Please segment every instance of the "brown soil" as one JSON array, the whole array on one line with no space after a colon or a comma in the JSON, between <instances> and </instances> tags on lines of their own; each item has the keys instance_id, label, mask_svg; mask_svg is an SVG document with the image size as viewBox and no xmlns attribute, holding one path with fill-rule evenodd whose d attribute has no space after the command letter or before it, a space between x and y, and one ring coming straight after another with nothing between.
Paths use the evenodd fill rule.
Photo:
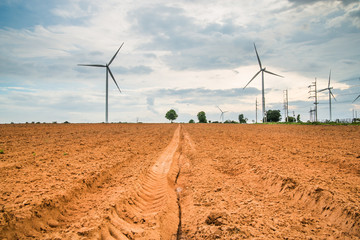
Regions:
<instances>
[{"instance_id":1,"label":"brown soil","mask_svg":"<svg viewBox=\"0 0 360 240\"><path fill-rule=\"evenodd\" d=\"M282 125L172 124L27 124L23 125L0 125L0 176L0 239L218 239L360 239L360 126L300 126Z\"/></svg>"}]
</instances>

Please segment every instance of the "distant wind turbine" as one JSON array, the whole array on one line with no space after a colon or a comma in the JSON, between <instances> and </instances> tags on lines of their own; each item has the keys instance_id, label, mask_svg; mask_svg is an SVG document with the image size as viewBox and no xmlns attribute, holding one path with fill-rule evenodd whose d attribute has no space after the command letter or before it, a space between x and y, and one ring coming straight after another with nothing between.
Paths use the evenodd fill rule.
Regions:
<instances>
[{"instance_id":1,"label":"distant wind turbine","mask_svg":"<svg viewBox=\"0 0 360 240\"><path fill-rule=\"evenodd\" d=\"M352 103L353 103L358 99L360 98L360 95L358 95Z\"/></svg>"},{"instance_id":2,"label":"distant wind turbine","mask_svg":"<svg viewBox=\"0 0 360 240\"><path fill-rule=\"evenodd\" d=\"M265 101L264 82L264 72L280 77L284 77L283 76L276 74L266 70L266 67L263 68L257 51L255 43L254 42L254 47L258 61L260 69L246 85L243 89L245 89L256 76L261 72L262 74L262 108L263 122L266 122L266 118Z\"/></svg>"},{"instance_id":3,"label":"distant wind turbine","mask_svg":"<svg viewBox=\"0 0 360 240\"><path fill-rule=\"evenodd\" d=\"M220 111L221 111L220 120L222 120L223 123L224 121L224 113L229 112L227 111L222 111L222 109L218 106L217 106Z\"/></svg>"},{"instance_id":4,"label":"distant wind turbine","mask_svg":"<svg viewBox=\"0 0 360 240\"><path fill-rule=\"evenodd\" d=\"M332 87L330 87L331 71L331 69L329 75L328 87L324 89L319 90L318 92L321 92L326 90L330 91L328 92L329 96L329 107L330 117L330 121L332 121L332 114L331 101L331 97L333 97L336 102L336 99L331 90L332 89L334 88Z\"/></svg>"},{"instance_id":5,"label":"distant wind turbine","mask_svg":"<svg viewBox=\"0 0 360 240\"><path fill-rule=\"evenodd\" d=\"M98 67L102 67L106 68L106 105L105 118L105 122L108 123L108 75L110 72L110 75L112 78L120 93L121 93L121 91L111 71L109 67L110 65L113 61L120 50L124 43L123 42L115 54L108 63L104 65L98 64L78 64L78 66L83 66Z\"/></svg>"}]
</instances>

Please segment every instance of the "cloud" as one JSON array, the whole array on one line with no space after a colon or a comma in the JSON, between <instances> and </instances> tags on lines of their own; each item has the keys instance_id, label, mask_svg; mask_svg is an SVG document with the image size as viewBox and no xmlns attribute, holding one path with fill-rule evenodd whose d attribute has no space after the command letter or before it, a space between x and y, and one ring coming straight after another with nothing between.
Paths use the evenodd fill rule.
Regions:
<instances>
[{"instance_id":1,"label":"cloud","mask_svg":"<svg viewBox=\"0 0 360 240\"><path fill-rule=\"evenodd\" d=\"M195 69L215 69L236 67L242 59L241 47L251 42L245 35L240 34L242 28L234 24L231 19L226 19L221 23L212 23L204 25L197 23L197 20L186 15L184 10L180 8L170 7L159 5L155 5L149 8L141 8L129 13L129 18L135 22L135 28L138 34L143 34L151 36L149 40L140 46L141 49L160 51L165 51L169 52L160 58L174 70Z\"/></svg>"},{"instance_id":2,"label":"cloud","mask_svg":"<svg viewBox=\"0 0 360 240\"><path fill-rule=\"evenodd\" d=\"M183 104L202 105L217 105L221 103L232 103L235 98L246 98L250 96L258 95L261 92L257 89L253 88L249 88L245 90L239 88L227 89L220 89L214 90L203 88L195 88L191 89L160 89L153 91L149 91L148 95L152 96L152 104L155 97L162 98L173 99L175 103Z\"/></svg>"},{"instance_id":3,"label":"cloud","mask_svg":"<svg viewBox=\"0 0 360 240\"><path fill-rule=\"evenodd\" d=\"M124 74L128 75L132 74L139 75L149 74L154 71L149 67L142 65L138 65L140 66L128 67L129 68L123 67L118 67L110 68L114 71L112 72L118 72L120 74Z\"/></svg>"},{"instance_id":4,"label":"cloud","mask_svg":"<svg viewBox=\"0 0 360 240\"><path fill-rule=\"evenodd\" d=\"M114 84L110 84L111 119L118 121L134 121L136 116L142 116L141 121L166 121L163 115L171 108L179 109L181 116L195 116L199 110L204 109L215 119L219 117L215 106L219 105L232 111L253 115L255 98L260 96L261 82L259 75L245 90L241 89L259 69L252 43L256 43L262 63L270 71L286 76L283 80L266 76L266 102L268 107L282 107L282 89L289 89L291 100L299 102L295 107L307 115L312 102L305 102L308 97L306 86L317 76L321 85L326 85L329 69L333 70L334 94L338 95L341 102L349 94L349 99L357 97L356 93L345 92L346 84L339 81L359 76L360 53L359 22L360 5L354 0L341 1L335 0L302 1L298 0L221 1L210 0L166 2L162 0L146 1L122 1L110 0L100 4L96 0L62 1L50 0L43 4L38 0L0 2L0 19L6 19L0 27L0 97L7 120L17 121L12 116L18 116L13 109L31 116L31 111L24 108L45 112L52 108L60 114L56 116L73 114L72 118L90 121L103 121L104 109L105 69L77 67L77 63L93 63L106 64L122 42L126 42L110 67L123 92L119 94ZM10 22L18 16L23 16L23 20L17 25ZM98 104L97 110L91 111L91 104ZM339 105L334 104L334 113L341 110L335 110ZM344 110L350 106L340 105ZM82 113L77 107L85 109ZM43 16L35 17L42 12Z\"/></svg>"},{"instance_id":5,"label":"cloud","mask_svg":"<svg viewBox=\"0 0 360 240\"><path fill-rule=\"evenodd\" d=\"M336 2L340 3L345 6L349 5L353 3L358 3L358 0L288 0L289 2L294 4L297 5L303 5L314 4L320 2L325 2L327 3L332 2Z\"/></svg>"}]
</instances>

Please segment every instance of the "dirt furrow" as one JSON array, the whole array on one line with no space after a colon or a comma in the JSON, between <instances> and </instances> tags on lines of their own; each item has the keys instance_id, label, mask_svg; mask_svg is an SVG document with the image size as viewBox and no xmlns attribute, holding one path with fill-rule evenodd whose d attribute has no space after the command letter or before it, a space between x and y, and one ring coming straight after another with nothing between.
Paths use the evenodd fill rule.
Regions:
<instances>
[{"instance_id":1,"label":"dirt furrow","mask_svg":"<svg viewBox=\"0 0 360 240\"><path fill-rule=\"evenodd\" d=\"M2 142L6 142L6 154L0 157L1 163L7 158L17 166L15 172L5 164L0 165L1 173L5 178L0 184L6 187L0 189L0 203L3 204L0 210L0 239L26 239L30 238L43 239L83 239L96 238L100 225L118 200L130 186L134 185L139 174L148 171L153 162L171 139L176 126L167 125L156 129L154 126L129 124L123 125L116 124L102 125L85 124L76 126L59 125L23 126L15 131L6 131L9 136L2 134ZM27 140L24 130L29 131L36 141L31 142L37 147L29 160L20 158L33 148ZM56 160L54 155L48 154L47 149L53 150L59 148L67 154L61 152L60 159ZM17 147L12 135L21 135L20 141L24 142ZM34 180L41 179L43 175L47 176L46 180L33 184ZM57 191L47 191L49 186L56 186ZM57 137L61 138L58 145L62 147L55 147ZM8 201L15 194L17 201ZM31 192L40 192L38 197ZM80 139L78 144L74 144L74 140ZM152 144L156 141L161 141L156 145ZM142 137L137 137L139 130ZM87 140L83 141L84 134Z\"/></svg>"},{"instance_id":2,"label":"dirt furrow","mask_svg":"<svg viewBox=\"0 0 360 240\"><path fill-rule=\"evenodd\" d=\"M188 197L184 196L182 205L182 230L184 239L240 239L244 238L253 239L327 239L331 238L346 239L359 239L359 210L356 198L358 194L357 185L349 185L349 178L359 183L359 179L355 171L342 173L334 169L333 165L329 165L316 175L308 174L324 163L306 160L311 156L296 145L292 144L300 156L295 161L291 161L292 154L286 159L278 159L282 154L281 147L287 147L287 142L277 140L272 137L273 132L265 133L257 139L253 137L257 126L239 127L243 131L235 131L235 126L218 128L216 126L186 125L185 128L196 142L196 154L188 156L192 167L189 174L182 173L181 177L186 177L190 187ZM345 151L352 155L358 156L358 148L349 144ZM323 180L327 179L339 182L344 181L344 185L331 185ZM338 134L338 138L347 141L348 135L342 136ZM315 175L323 182L313 183ZM330 168L335 175L327 175ZM329 129L325 129L322 134L329 134ZM312 176L310 184L305 178ZM250 133L246 132L247 128L252 128ZM300 147L304 140L299 142ZM254 140L254 144L248 143ZM273 144L274 140L278 145Z\"/></svg>"},{"instance_id":3,"label":"dirt furrow","mask_svg":"<svg viewBox=\"0 0 360 240\"><path fill-rule=\"evenodd\" d=\"M101 239L176 239L179 232L179 195L176 191L175 183L178 177L181 154L183 139L182 127L179 125L171 141L145 176L139 178L138 186L128 199L122 199L116 206L111 213L107 223L102 226Z\"/></svg>"}]
</instances>

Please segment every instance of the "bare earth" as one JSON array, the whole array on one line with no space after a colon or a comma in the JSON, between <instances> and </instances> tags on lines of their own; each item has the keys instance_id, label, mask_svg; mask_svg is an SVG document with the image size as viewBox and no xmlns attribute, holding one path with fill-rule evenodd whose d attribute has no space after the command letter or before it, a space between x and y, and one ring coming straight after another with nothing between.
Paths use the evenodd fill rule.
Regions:
<instances>
[{"instance_id":1,"label":"bare earth","mask_svg":"<svg viewBox=\"0 0 360 240\"><path fill-rule=\"evenodd\" d=\"M212 124L31 124L16 125L0 125L0 178L0 239L360 239L360 126L323 126Z\"/></svg>"}]
</instances>

